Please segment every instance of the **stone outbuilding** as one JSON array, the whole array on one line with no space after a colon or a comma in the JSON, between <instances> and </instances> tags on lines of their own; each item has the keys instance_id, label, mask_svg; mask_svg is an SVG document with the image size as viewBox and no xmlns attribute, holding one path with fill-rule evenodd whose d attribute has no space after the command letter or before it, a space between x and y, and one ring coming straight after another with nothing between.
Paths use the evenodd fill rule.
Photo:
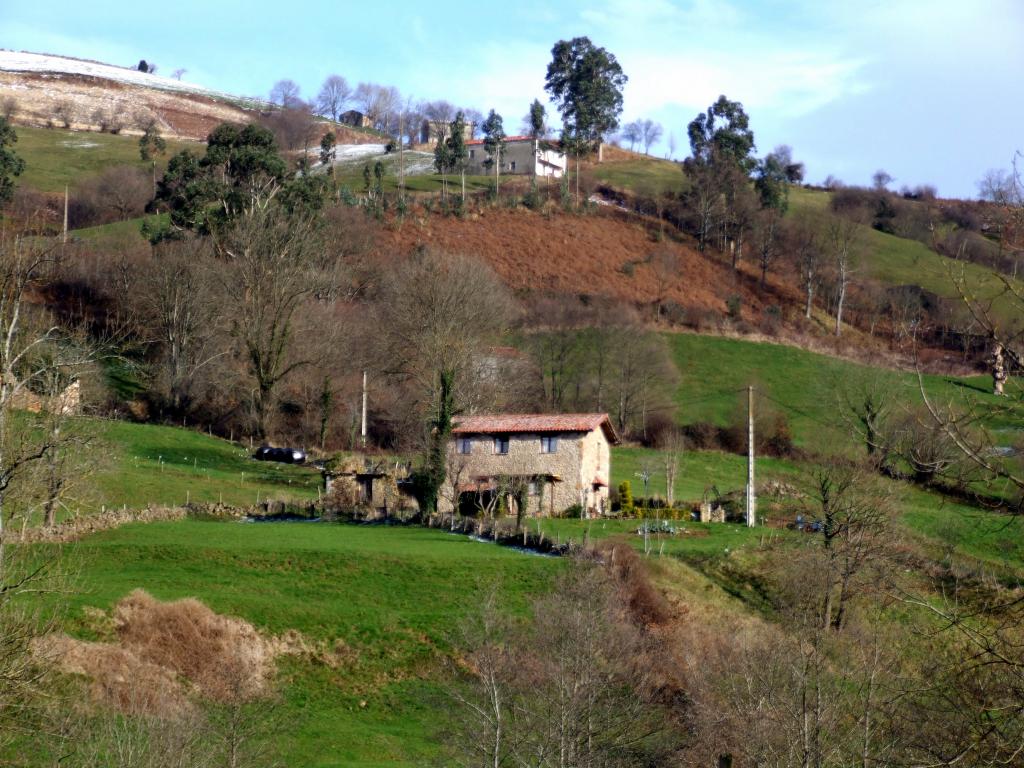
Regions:
<instances>
[{"instance_id":1,"label":"stone outbuilding","mask_svg":"<svg viewBox=\"0 0 1024 768\"><path fill-rule=\"evenodd\" d=\"M372 121L369 116L357 110L348 110L340 114L338 119L341 124L359 128L368 128L372 127Z\"/></svg>"},{"instance_id":2,"label":"stone outbuilding","mask_svg":"<svg viewBox=\"0 0 1024 768\"><path fill-rule=\"evenodd\" d=\"M61 416L76 415L81 412L81 386L80 381L76 380L68 384L61 392L51 395L44 395L31 391L28 387L22 386L14 394L11 401L12 407L35 413L47 412L56 414Z\"/></svg>"},{"instance_id":3,"label":"stone outbuilding","mask_svg":"<svg viewBox=\"0 0 1024 768\"><path fill-rule=\"evenodd\" d=\"M419 134L419 143L423 145L436 145L441 137L447 137L451 132L451 123L446 121L441 121L424 119L421 124ZM465 121L463 129L463 140L468 143L472 142L476 129L476 123L469 121Z\"/></svg>"},{"instance_id":4,"label":"stone outbuilding","mask_svg":"<svg viewBox=\"0 0 1024 768\"><path fill-rule=\"evenodd\" d=\"M330 463L322 472L324 480L327 506L344 513L360 511L371 517L387 517L414 509L419 507L412 495L408 479L408 467L384 460L374 460L357 456L350 456Z\"/></svg>"},{"instance_id":5,"label":"stone outbuilding","mask_svg":"<svg viewBox=\"0 0 1024 768\"><path fill-rule=\"evenodd\" d=\"M578 505L586 516L601 515L609 510L610 446L619 440L606 413L563 414L476 415L457 419L447 454L448 493L439 500L440 511L449 512L456 506L465 513L494 510L503 503L507 512L528 516L556 516Z\"/></svg>"}]
</instances>

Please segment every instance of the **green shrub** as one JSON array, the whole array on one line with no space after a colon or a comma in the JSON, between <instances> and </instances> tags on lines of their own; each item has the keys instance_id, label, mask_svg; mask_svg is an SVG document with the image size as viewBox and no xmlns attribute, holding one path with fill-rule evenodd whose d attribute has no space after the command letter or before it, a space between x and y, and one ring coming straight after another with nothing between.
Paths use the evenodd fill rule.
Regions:
<instances>
[{"instance_id":1,"label":"green shrub","mask_svg":"<svg viewBox=\"0 0 1024 768\"><path fill-rule=\"evenodd\" d=\"M570 210L573 205L573 197L569 185L569 174L564 172L561 178L559 190L560 194L560 200L562 207L566 210Z\"/></svg>"},{"instance_id":2,"label":"green shrub","mask_svg":"<svg viewBox=\"0 0 1024 768\"><path fill-rule=\"evenodd\" d=\"M534 178L531 183L529 191L523 196L522 202L525 207L531 210L539 210L544 203L537 186L536 179Z\"/></svg>"},{"instance_id":3,"label":"green shrub","mask_svg":"<svg viewBox=\"0 0 1024 768\"><path fill-rule=\"evenodd\" d=\"M741 295L735 294L729 296L726 300L727 313L729 318L736 320L740 319L742 303Z\"/></svg>"},{"instance_id":4,"label":"green shrub","mask_svg":"<svg viewBox=\"0 0 1024 768\"><path fill-rule=\"evenodd\" d=\"M562 511L561 517L568 519L581 519L583 515L583 507L578 503L576 503Z\"/></svg>"},{"instance_id":5,"label":"green shrub","mask_svg":"<svg viewBox=\"0 0 1024 768\"><path fill-rule=\"evenodd\" d=\"M618 487L619 504L620 510L624 516L631 516L634 512L634 503L630 480L624 480Z\"/></svg>"}]
</instances>

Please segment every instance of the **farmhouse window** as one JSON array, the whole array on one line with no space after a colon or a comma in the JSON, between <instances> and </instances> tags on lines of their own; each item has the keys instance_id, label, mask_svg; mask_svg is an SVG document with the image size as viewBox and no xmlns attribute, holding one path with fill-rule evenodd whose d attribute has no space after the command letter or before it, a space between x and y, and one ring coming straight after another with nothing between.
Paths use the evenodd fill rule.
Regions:
<instances>
[{"instance_id":1,"label":"farmhouse window","mask_svg":"<svg viewBox=\"0 0 1024 768\"><path fill-rule=\"evenodd\" d=\"M475 149L470 149L469 151L469 155L470 159L476 158L475 157Z\"/></svg>"},{"instance_id":2,"label":"farmhouse window","mask_svg":"<svg viewBox=\"0 0 1024 768\"><path fill-rule=\"evenodd\" d=\"M528 496L534 496L538 495L539 491L539 482L535 480L531 480L528 485Z\"/></svg>"},{"instance_id":3,"label":"farmhouse window","mask_svg":"<svg viewBox=\"0 0 1024 768\"><path fill-rule=\"evenodd\" d=\"M457 449L458 453L463 455L467 455L471 453L471 442L470 438L458 438L457 443Z\"/></svg>"},{"instance_id":4,"label":"farmhouse window","mask_svg":"<svg viewBox=\"0 0 1024 768\"><path fill-rule=\"evenodd\" d=\"M550 454L556 453L558 449L558 438L550 436L541 436L541 453Z\"/></svg>"},{"instance_id":5,"label":"farmhouse window","mask_svg":"<svg viewBox=\"0 0 1024 768\"><path fill-rule=\"evenodd\" d=\"M510 164L510 171L514 172L516 169L516 161L511 161Z\"/></svg>"},{"instance_id":6,"label":"farmhouse window","mask_svg":"<svg viewBox=\"0 0 1024 768\"><path fill-rule=\"evenodd\" d=\"M494 437L494 453L504 455L509 453L509 438L507 437Z\"/></svg>"}]
</instances>

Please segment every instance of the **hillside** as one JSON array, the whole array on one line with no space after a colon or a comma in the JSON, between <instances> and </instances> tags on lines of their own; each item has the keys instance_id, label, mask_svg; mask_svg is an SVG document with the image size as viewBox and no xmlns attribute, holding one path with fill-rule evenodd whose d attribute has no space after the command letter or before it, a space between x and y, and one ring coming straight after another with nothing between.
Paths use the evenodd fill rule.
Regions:
<instances>
[{"instance_id":1,"label":"hillside","mask_svg":"<svg viewBox=\"0 0 1024 768\"><path fill-rule=\"evenodd\" d=\"M172 78L141 72L137 69L60 56L0 50L0 103L16 125L65 128L76 131L101 131L105 124L118 126L118 132L138 136L142 127L154 119L164 135L182 140L201 141L221 122L248 123L259 118L271 106L261 99L230 94ZM335 126L340 142L354 144L379 141L379 137L369 132Z\"/></svg>"},{"instance_id":2,"label":"hillside","mask_svg":"<svg viewBox=\"0 0 1024 768\"><path fill-rule=\"evenodd\" d=\"M90 133L60 129L18 127L17 152L24 159L26 167L20 181L26 186L44 193L63 193L65 185L74 185L113 167L129 165L149 171L149 165L140 160L138 141L135 137L94 132ZM172 154L183 149L196 150L197 145L190 141L170 139L168 143L168 152L157 160L158 171L164 167Z\"/></svg>"},{"instance_id":3,"label":"hillside","mask_svg":"<svg viewBox=\"0 0 1024 768\"><path fill-rule=\"evenodd\" d=\"M521 210L489 209L465 218L425 216L400 226L381 230L378 248L383 253L409 253L422 246L476 256L489 263L514 291L521 293L558 293L577 296L606 297L649 307L659 300L697 311L725 312L728 297L739 293L748 312L759 314L764 306L790 296L785 289L773 284L767 294L754 289L754 279L745 273L736 276L724 263L700 253L688 245L668 238L659 240L655 226L624 213L600 210L590 215L544 214Z\"/></svg>"},{"instance_id":4,"label":"hillside","mask_svg":"<svg viewBox=\"0 0 1024 768\"><path fill-rule=\"evenodd\" d=\"M187 83L126 68L56 56L0 51L0 99L12 98L16 105L13 116L15 123L40 127L59 126L79 130L99 130L98 114L119 115L132 124L125 126L125 132L138 132L138 126L153 118L167 135L185 139L200 140L220 122L249 122L259 102L244 100Z\"/></svg>"}]
</instances>

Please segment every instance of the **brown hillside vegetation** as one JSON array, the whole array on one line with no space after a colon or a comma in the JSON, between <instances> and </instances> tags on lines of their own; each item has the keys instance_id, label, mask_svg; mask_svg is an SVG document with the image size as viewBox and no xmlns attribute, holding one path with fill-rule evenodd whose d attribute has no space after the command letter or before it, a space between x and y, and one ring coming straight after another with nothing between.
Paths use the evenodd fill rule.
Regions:
<instances>
[{"instance_id":1,"label":"brown hillside vegetation","mask_svg":"<svg viewBox=\"0 0 1024 768\"><path fill-rule=\"evenodd\" d=\"M221 122L243 123L252 121L253 113L237 106L201 95L157 90L101 78L62 73L45 74L0 72L0 97L11 96L16 99L17 109L13 116L15 123L40 127L61 124L60 105L71 105L68 127L78 130L99 130L94 117L98 112L119 114L129 122L124 132L139 133L137 125L153 117L167 135L180 138L201 140Z\"/></svg>"},{"instance_id":2,"label":"brown hillside vegetation","mask_svg":"<svg viewBox=\"0 0 1024 768\"><path fill-rule=\"evenodd\" d=\"M12 98L16 108L12 116L16 124L37 127L65 127L81 131L98 131L103 127L96 121L100 115L114 116L123 126L120 132L138 136L148 120L155 120L164 136L203 142L209 133L221 123L250 123L262 117L260 111L198 93L163 90L103 78L67 73L25 73L0 70L0 99ZM354 144L380 141L379 137L340 126L332 126L339 144Z\"/></svg>"},{"instance_id":3,"label":"brown hillside vegetation","mask_svg":"<svg viewBox=\"0 0 1024 768\"><path fill-rule=\"evenodd\" d=\"M427 217L381 232L377 247L383 252L410 253L421 246L478 257L491 265L516 293L542 292L609 297L638 305L650 305L657 301L674 302L687 309L725 311L727 297L736 294L742 296L744 309L759 313L765 304L792 301L786 288L771 285L766 294L756 290L755 278L743 273L736 275L726 264L685 244L666 239L659 241L643 221L620 213L602 211L586 215L547 215L524 210L488 210L462 219Z\"/></svg>"},{"instance_id":4,"label":"brown hillside vegetation","mask_svg":"<svg viewBox=\"0 0 1024 768\"><path fill-rule=\"evenodd\" d=\"M36 651L43 657L51 659L66 672L84 675L91 679L93 698L127 712L137 710L168 715L177 714L188 709L188 687L182 687L179 680L183 679L206 697L219 701L244 700L260 694L273 671L274 648L247 622L237 618L219 615L197 600L187 599L164 603L156 600L142 590L135 590L115 606L110 622L117 642L88 642L61 635L51 635L42 641Z\"/></svg>"}]
</instances>

